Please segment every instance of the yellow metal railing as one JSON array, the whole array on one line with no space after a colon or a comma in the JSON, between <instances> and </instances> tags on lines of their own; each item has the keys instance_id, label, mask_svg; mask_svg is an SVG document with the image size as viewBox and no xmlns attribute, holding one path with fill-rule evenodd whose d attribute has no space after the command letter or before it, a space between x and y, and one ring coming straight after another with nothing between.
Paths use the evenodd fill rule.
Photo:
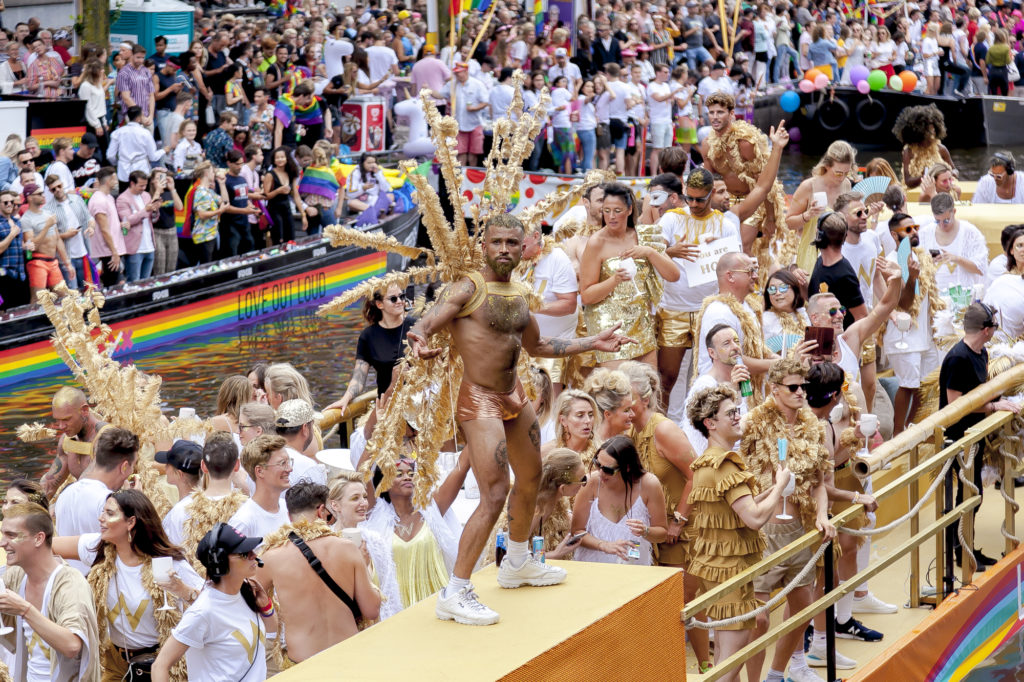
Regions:
<instances>
[{"instance_id":1,"label":"yellow metal railing","mask_svg":"<svg viewBox=\"0 0 1024 682\"><path fill-rule=\"evenodd\" d=\"M944 440L945 428L1024 382L1024 365L1007 371L975 389L884 444L868 455L855 460L856 472L868 475L903 456L908 456L908 471L873 494L879 503L897 494L907 494L911 511L920 503L921 482L927 489L934 481L934 476L943 471L948 461L988 436L1007 428L1014 415L1008 412L993 413L966 431L963 437L947 446ZM803 625L864 582L880 573L902 557L910 555L911 607L920 607L920 545L934 537L936 554L936 604L944 599L945 529L963 519L963 532L967 547L973 547L973 514L965 513L981 505L981 494L967 498L948 512L944 511L944 482L939 482L935 494L935 519L921 529L920 510L903 520L909 527L909 537L888 554L832 590L714 667L700 679L709 682L739 668L753 655L764 650L786 634ZM682 612L684 622L700 613L717 600L748 583L757 576L808 548L818 548L823 538L820 532L809 532L789 545L686 604ZM863 505L854 505L833 517L832 521L837 528L843 527L863 510ZM974 569L965 552L962 564L962 581L966 585L972 581ZM1014 506L1008 501L1005 506L1006 530L1013 535ZM965 480L972 480L974 467L983 465L978 456L963 469ZM1010 481L1015 473L1004 463L1004 481ZM1012 499L1014 488L1009 482L1003 489ZM1007 552L1016 545L1007 538Z\"/></svg>"},{"instance_id":2,"label":"yellow metal railing","mask_svg":"<svg viewBox=\"0 0 1024 682\"><path fill-rule=\"evenodd\" d=\"M377 392L375 388L363 393L351 401L344 412L338 409L324 410L319 424L321 431L325 433L336 424L340 425L338 430L345 434L346 438L350 437L354 430L356 421L372 408L377 397Z\"/></svg>"}]
</instances>

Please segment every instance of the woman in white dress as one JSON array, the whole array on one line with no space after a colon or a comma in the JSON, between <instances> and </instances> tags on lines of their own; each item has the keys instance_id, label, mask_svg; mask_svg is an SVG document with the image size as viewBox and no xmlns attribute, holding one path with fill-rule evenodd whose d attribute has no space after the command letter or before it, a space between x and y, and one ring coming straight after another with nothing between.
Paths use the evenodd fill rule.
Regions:
<instances>
[{"instance_id":1,"label":"woman in white dress","mask_svg":"<svg viewBox=\"0 0 1024 682\"><path fill-rule=\"evenodd\" d=\"M668 537L664 495L660 482L654 474L644 471L634 444L627 436L616 436L601 444L594 458L595 469L583 490L576 496L572 519L573 535L586 531L574 558L579 561L652 565L652 543L664 542Z\"/></svg>"},{"instance_id":2,"label":"woman in white dress","mask_svg":"<svg viewBox=\"0 0 1024 682\"><path fill-rule=\"evenodd\" d=\"M1006 272L993 280L984 298L984 303L998 310L999 328L996 333L996 340L1011 343L1024 337L1024 262L1024 225L1017 225L1005 248L1006 264Z\"/></svg>"},{"instance_id":3,"label":"woman in white dress","mask_svg":"<svg viewBox=\"0 0 1024 682\"><path fill-rule=\"evenodd\" d=\"M926 94L935 94L939 93L940 82L939 57L941 52L937 42L939 25L935 23L929 23L926 29L926 34L921 43L921 57L923 61L923 71L927 84Z\"/></svg>"},{"instance_id":4,"label":"woman in white dress","mask_svg":"<svg viewBox=\"0 0 1024 682\"><path fill-rule=\"evenodd\" d=\"M851 84L850 72L854 67L864 65L867 48L863 40L863 26L858 23L854 23L846 29L851 33L844 40L844 48L847 54L847 57L840 81L843 84Z\"/></svg>"}]
</instances>

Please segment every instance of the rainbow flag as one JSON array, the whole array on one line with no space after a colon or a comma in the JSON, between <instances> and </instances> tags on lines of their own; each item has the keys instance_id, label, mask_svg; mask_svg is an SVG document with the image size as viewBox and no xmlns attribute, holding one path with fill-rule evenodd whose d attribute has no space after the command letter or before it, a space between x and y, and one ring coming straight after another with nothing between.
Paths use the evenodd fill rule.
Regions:
<instances>
[{"instance_id":1,"label":"rainbow flag","mask_svg":"<svg viewBox=\"0 0 1024 682\"><path fill-rule=\"evenodd\" d=\"M285 0L272 0L269 9L271 16L279 17L285 15L287 8L287 4Z\"/></svg>"},{"instance_id":2,"label":"rainbow flag","mask_svg":"<svg viewBox=\"0 0 1024 682\"><path fill-rule=\"evenodd\" d=\"M180 238L191 238L191 229L193 222L193 206L197 183L193 183L188 190L183 201L183 209L182 216L180 224L178 218L178 212L176 212L176 218L177 236Z\"/></svg>"},{"instance_id":3,"label":"rainbow flag","mask_svg":"<svg viewBox=\"0 0 1024 682\"><path fill-rule=\"evenodd\" d=\"M297 107L291 96L286 94L276 101L274 114L276 119L287 129L293 122L307 126L317 125L323 122L323 117L318 100L314 97L309 106L304 108Z\"/></svg>"},{"instance_id":4,"label":"rainbow flag","mask_svg":"<svg viewBox=\"0 0 1024 682\"><path fill-rule=\"evenodd\" d=\"M298 190L300 195L310 194L320 196L333 201L337 198L340 185L335 176L328 167L311 167L305 169L299 181Z\"/></svg>"},{"instance_id":5,"label":"rainbow flag","mask_svg":"<svg viewBox=\"0 0 1024 682\"><path fill-rule=\"evenodd\" d=\"M476 10L480 12L484 12L489 8L492 3L492 0L471 0L470 10Z\"/></svg>"},{"instance_id":6,"label":"rainbow flag","mask_svg":"<svg viewBox=\"0 0 1024 682\"><path fill-rule=\"evenodd\" d=\"M90 283L100 287L100 274L96 264L87 253L86 255L82 257L83 272L85 283Z\"/></svg>"},{"instance_id":7,"label":"rainbow flag","mask_svg":"<svg viewBox=\"0 0 1024 682\"><path fill-rule=\"evenodd\" d=\"M541 35L543 31L544 20L543 13L543 0L534 0L534 9L535 31L537 36Z\"/></svg>"}]
</instances>

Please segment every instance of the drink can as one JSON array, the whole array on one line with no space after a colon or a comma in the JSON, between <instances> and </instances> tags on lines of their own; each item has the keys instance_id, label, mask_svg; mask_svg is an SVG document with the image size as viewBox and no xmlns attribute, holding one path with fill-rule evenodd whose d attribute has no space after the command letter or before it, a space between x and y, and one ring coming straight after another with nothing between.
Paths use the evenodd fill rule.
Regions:
<instances>
[{"instance_id":1,"label":"drink can","mask_svg":"<svg viewBox=\"0 0 1024 682\"><path fill-rule=\"evenodd\" d=\"M740 382L739 386L741 395L746 398L746 397L750 397L753 395L752 382L748 379Z\"/></svg>"},{"instance_id":2,"label":"drink can","mask_svg":"<svg viewBox=\"0 0 1024 682\"><path fill-rule=\"evenodd\" d=\"M639 552L640 543L637 541L632 541L629 548L628 553L628 558L631 560L640 560L640 550Z\"/></svg>"},{"instance_id":3,"label":"drink can","mask_svg":"<svg viewBox=\"0 0 1024 682\"><path fill-rule=\"evenodd\" d=\"M496 536L495 549L495 563L499 568L507 551L507 546L506 533L503 531L499 531Z\"/></svg>"},{"instance_id":4,"label":"drink can","mask_svg":"<svg viewBox=\"0 0 1024 682\"><path fill-rule=\"evenodd\" d=\"M543 562L545 561L544 554L544 540L542 536L533 536L532 541L532 551L535 557L536 558Z\"/></svg>"}]
</instances>

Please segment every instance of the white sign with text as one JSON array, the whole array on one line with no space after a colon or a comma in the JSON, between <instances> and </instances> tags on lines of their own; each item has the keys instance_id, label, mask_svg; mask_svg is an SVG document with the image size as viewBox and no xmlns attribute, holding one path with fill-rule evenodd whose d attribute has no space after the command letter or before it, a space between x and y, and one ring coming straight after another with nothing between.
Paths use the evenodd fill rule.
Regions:
<instances>
[{"instance_id":1,"label":"white sign with text","mask_svg":"<svg viewBox=\"0 0 1024 682\"><path fill-rule=\"evenodd\" d=\"M687 280L687 284L692 287L709 283L716 280L716 270L717 264L723 254L742 251L738 237L730 236L701 244L699 256L694 262L682 261Z\"/></svg>"}]
</instances>

